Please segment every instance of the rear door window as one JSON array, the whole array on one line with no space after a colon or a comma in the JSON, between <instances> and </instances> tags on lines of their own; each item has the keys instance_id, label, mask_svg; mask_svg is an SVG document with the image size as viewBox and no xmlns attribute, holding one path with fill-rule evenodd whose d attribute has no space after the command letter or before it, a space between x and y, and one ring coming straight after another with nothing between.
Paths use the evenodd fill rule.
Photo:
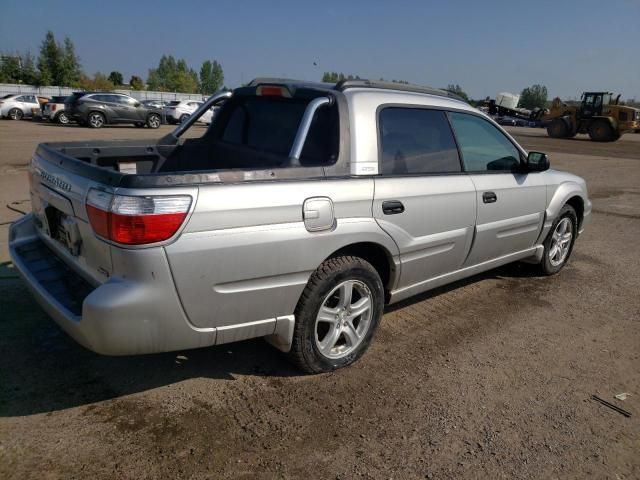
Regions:
<instances>
[{"instance_id":1,"label":"rear door window","mask_svg":"<svg viewBox=\"0 0 640 480\"><path fill-rule=\"evenodd\" d=\"M520 152L510 140L490 122L476 115L454 112L450 112L449 116L459 145L466 171L471 172L478 172L513 171L520 166Z\"/></svg>"},{"instance_id":2,"label":"rear door window","mask_svg":"<svg viewBox=\"0 0 640 480\"><path fill-rule=\"evenodd\" d=\"M379 125L381 174L419 174L452 173L461 172L461 165L455 141L445 113L442 111L419 108L401 107L387 107L379 112Z\"/></svg>"}]
</instances>

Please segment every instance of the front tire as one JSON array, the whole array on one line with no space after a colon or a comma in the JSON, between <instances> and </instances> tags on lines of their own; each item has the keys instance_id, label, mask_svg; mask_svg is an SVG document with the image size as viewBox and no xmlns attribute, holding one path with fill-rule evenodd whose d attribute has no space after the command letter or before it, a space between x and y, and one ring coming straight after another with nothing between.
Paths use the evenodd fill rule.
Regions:
<instances>
[{"instance_id":1,"label":"front tire","mask_svg":"<svg viewBox=\"0 0 640 480\"><path fill-rule=\"evenodd\" d=\"M12 108L8 113L8 117L12 120L20 120L24 117L24 113L18 108Z\"/></svg>"},{"instance_id":2,"label":"front tire","mask_svg":"<svg viewBox=\"0 0 640 480\"><path fill-rule=\"evenodd\" d=\"M569 260L575 241L578 229L578 220L575 210L569 205L565 205L554 222L543 244L544 248L542 260L540 264L540 270L545 275L552 275L560 271Z\"/></svg>"},{"instance_id":3,"label":"front tire","mask_svg":"<svg viewBox=\"0 0 640 480\"><path fill-rule=\"evenodd\" d=\"M569 134L569 128L563 120L558 118L552 121L547 127L547 132L549 137L556 138L566 138Z\"/></svg>"},{"instance_id":4,"label":"front tire","mask_svg":"<svg viewBox=\"0 0 640 480\"><path fill-rule=\"evenodd\" d=\"M296 307L293 340L289 356L290 360L306 373L320 373L330 371L350 365L360 358L367 349L376 330L383 312L384 304L384 290L379 274L370 263L358 257L350 256L342 256L328 259L313 273Z\"/></svg>"},{"instance_id":5,"label":"front tire","mask_svg":"<svg viewBox=\"0 0 640 480\"><path fill-rule=\"evenodd\" d=\"M88 126L91 128L102 128L106 122L105 117L102 113L98 112L91 112L88 117Z\"/></svg>"},{"instance_id":6,"label":"front tire","mask_svg":"<svg viewBox=\"0 0 640 480\"><path fill-rule=\"evenodd\" d=\"M190 116L191 115L185 114L184 114L180 117L179 122L180 123L184 123Z\"/></svg>"},{"instance_id":7,"label":"front tire","mask_svg":"<svg viewBox=\"0 0 640 480\"><path fill-rule=\"evenodd\" d=\"M156 129L159 128L162 122L160 115L153 113L152 113L148 115L146 123L147 126L152 129Z\"/></svg>"}]
</instances>

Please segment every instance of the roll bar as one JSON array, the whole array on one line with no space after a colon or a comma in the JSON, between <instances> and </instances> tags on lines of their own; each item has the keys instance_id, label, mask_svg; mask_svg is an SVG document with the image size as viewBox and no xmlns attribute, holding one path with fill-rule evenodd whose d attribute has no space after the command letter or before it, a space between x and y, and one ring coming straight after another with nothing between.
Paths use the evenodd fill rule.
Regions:
<instances>
[{"instance_id":1,"label":"roll bar","mask_svg":"<svg viewBox=\"0 0 640 480\"><path fill-rule=\"evenodd\" d=\"M319 97L312 100L307 106L300 124L297 131L292 147L289 154L289 158L292 165L299 165L299 160L315 113L319 108L325 105L330 105L333 100L329 97Z\"/></svg>"},{"instance_id":2,"label":"roll bar","mask_svg":"<svg viewBox=\"0 0 640 480\"><path fill-rule=\"evenodd\" d=\"M221 102L222 100L230 98L234 93L230 91L223 91L209 97L194 113L189 116L189 118L179 125L170 133L160 139L158 143L160 145L169 145L176 144L180 136L189 128L210 108L216 104Z\"/></svg>"},{"instance_id":3,"label":"roll bar","mask_svg":"<svg viewBox=\"0 0 640 480\"><path fill-rule=\"evenodd\" d=\"M299 126L292 146L289 154L289 158L292 165L299 165L299 161L314 115L319 108L325 105L330 105L334 100L330 97L319 97L310 101L306 108ZM209 108L225 99L232 98L233 92L229 91L225 91L211 96L185 121L179 125L170 133L159 140L158 145L171 145L176 144L180 136L198 120Z\"/></svg>"}]
</instances>

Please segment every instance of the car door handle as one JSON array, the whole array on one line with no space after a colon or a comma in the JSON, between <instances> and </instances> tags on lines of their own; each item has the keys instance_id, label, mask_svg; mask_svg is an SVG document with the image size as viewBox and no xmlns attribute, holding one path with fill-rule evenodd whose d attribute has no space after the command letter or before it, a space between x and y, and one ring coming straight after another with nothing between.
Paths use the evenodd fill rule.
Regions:
<instances>
[{"instance_id":1,"label":"car door handle","mask_svg":"<svg viewBox=\"0 0 640 480\"><path fill-rule=\"evenodd\" d=\"M497 200L497 195L493 192L484 192L482 196L484 204L485 203L495 203Z\"/></svg>"},{"instance_id":2,"label":"car door handle","mask_svg":"<svg viewBox=\"0 0 640 480\"><path fill-rule=\"evenodd\" d=\"M398 214L403 213L405 209L403 204L399 201L395 200L388 201L384 201L382 204L382 209L383 213L387 215Z\"/></svg>"}]
</instances>

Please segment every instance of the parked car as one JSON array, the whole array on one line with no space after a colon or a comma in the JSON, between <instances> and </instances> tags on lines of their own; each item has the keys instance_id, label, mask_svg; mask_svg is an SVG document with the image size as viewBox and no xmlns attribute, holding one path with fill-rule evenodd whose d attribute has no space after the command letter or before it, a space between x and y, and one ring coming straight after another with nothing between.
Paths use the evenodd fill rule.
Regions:
<instances>
[{"instance_id":1,"label":"parked car","mask_svg":"<svg viewBox=\"0 0 640 480\"><path fill-rule=\"evenodd\" d=\"M166 117L168 123L174 124L183 122L187 120L193 112L194 112L204 103L202 101L184 100L172 101L168 102L164 109ZM214 114L214 109L209 109L201 116L199 121L207 124L211 124Z\"/></svg>"},{"instance_id":2,"label":"parked car","mask_svg":"<svg viewBox=\"0 0 640 480\"><path fill-rule=\"evenodd\" d=\"M8 118L14 120L20 120L23 118L31 118L33 115L33 109L40 109L40 105L35 95L27 94L11 94L9 95L5 95L0 101L0 118Z\"/></svg>"},{"instance_id":3,"label":"parked car","mask_svg":"<svg viewBox=\"0 0 640 480\"><path fill-rule=\"evenodd\" d=\"M144 100L140 102L147 107L153 108L162 109L166 106L168 102L167 101L150 99L151 100Z\"/></svg>"},{"instance_id":4,"label":"parked car","mask_svg":"<svg viewBox=\"0 0 640 480\"><path fill-rule=\"evenodd\" d=\"M484 114L444 91L402 84L354 80L332 85L258 78L245 87L211 97L193 116L159 141L137 140L39 144L29 168L33 212L10 226L9 249L15 267L45 310L79 343L101 354L122 355L180 350L264 336L306 372L326 372L355 362L368 348L386 305L514 261L532 262L545 276L559 272L569 259L576 239L590 219L591 205L583 178L551 169L546 154L526 151L505 131ZM202 113L222 99L227 99L207 134L197 138L180 138Z\"/></svg>"},{"instance_id":5,"label":"parked car","mask_svg":"<svg viewBox=\"0 0 640 480\"><path fill-rule=\"evenodd\" d=\"M508 116L496 117L496 122L501 125L514 126L518 126L523 127L529 125L529 121L524 119L515 117Z\"/></svg>"},{"instance_id":6,"label":"parked car","mask_svg":"<svg viewBox=\"0 0 640 480\"><path fill-rule=\"evenodd\" d=\"M116 124L129 123L141 128L146 125L150 128L158 128L162 122L162 109L147 107L133 98L123 94L107 92L74 92L65 102L65 109L68 113L68 117L76 121L81 125L85 125L91 128L100 128L107 124Z\"/></svg>"},{"instance_id":7,"label":"parked car","mask_svg":"<svg viewBox=\"0 0 640 480\"><path fill-rule=\"evenodd\" d=\"M71 121L65 110L65 102L68 97L66 96L53 96L48 102L44 104L42 112L43 118L47 120L65 125Z\"/></svg>"}]
</instances>

